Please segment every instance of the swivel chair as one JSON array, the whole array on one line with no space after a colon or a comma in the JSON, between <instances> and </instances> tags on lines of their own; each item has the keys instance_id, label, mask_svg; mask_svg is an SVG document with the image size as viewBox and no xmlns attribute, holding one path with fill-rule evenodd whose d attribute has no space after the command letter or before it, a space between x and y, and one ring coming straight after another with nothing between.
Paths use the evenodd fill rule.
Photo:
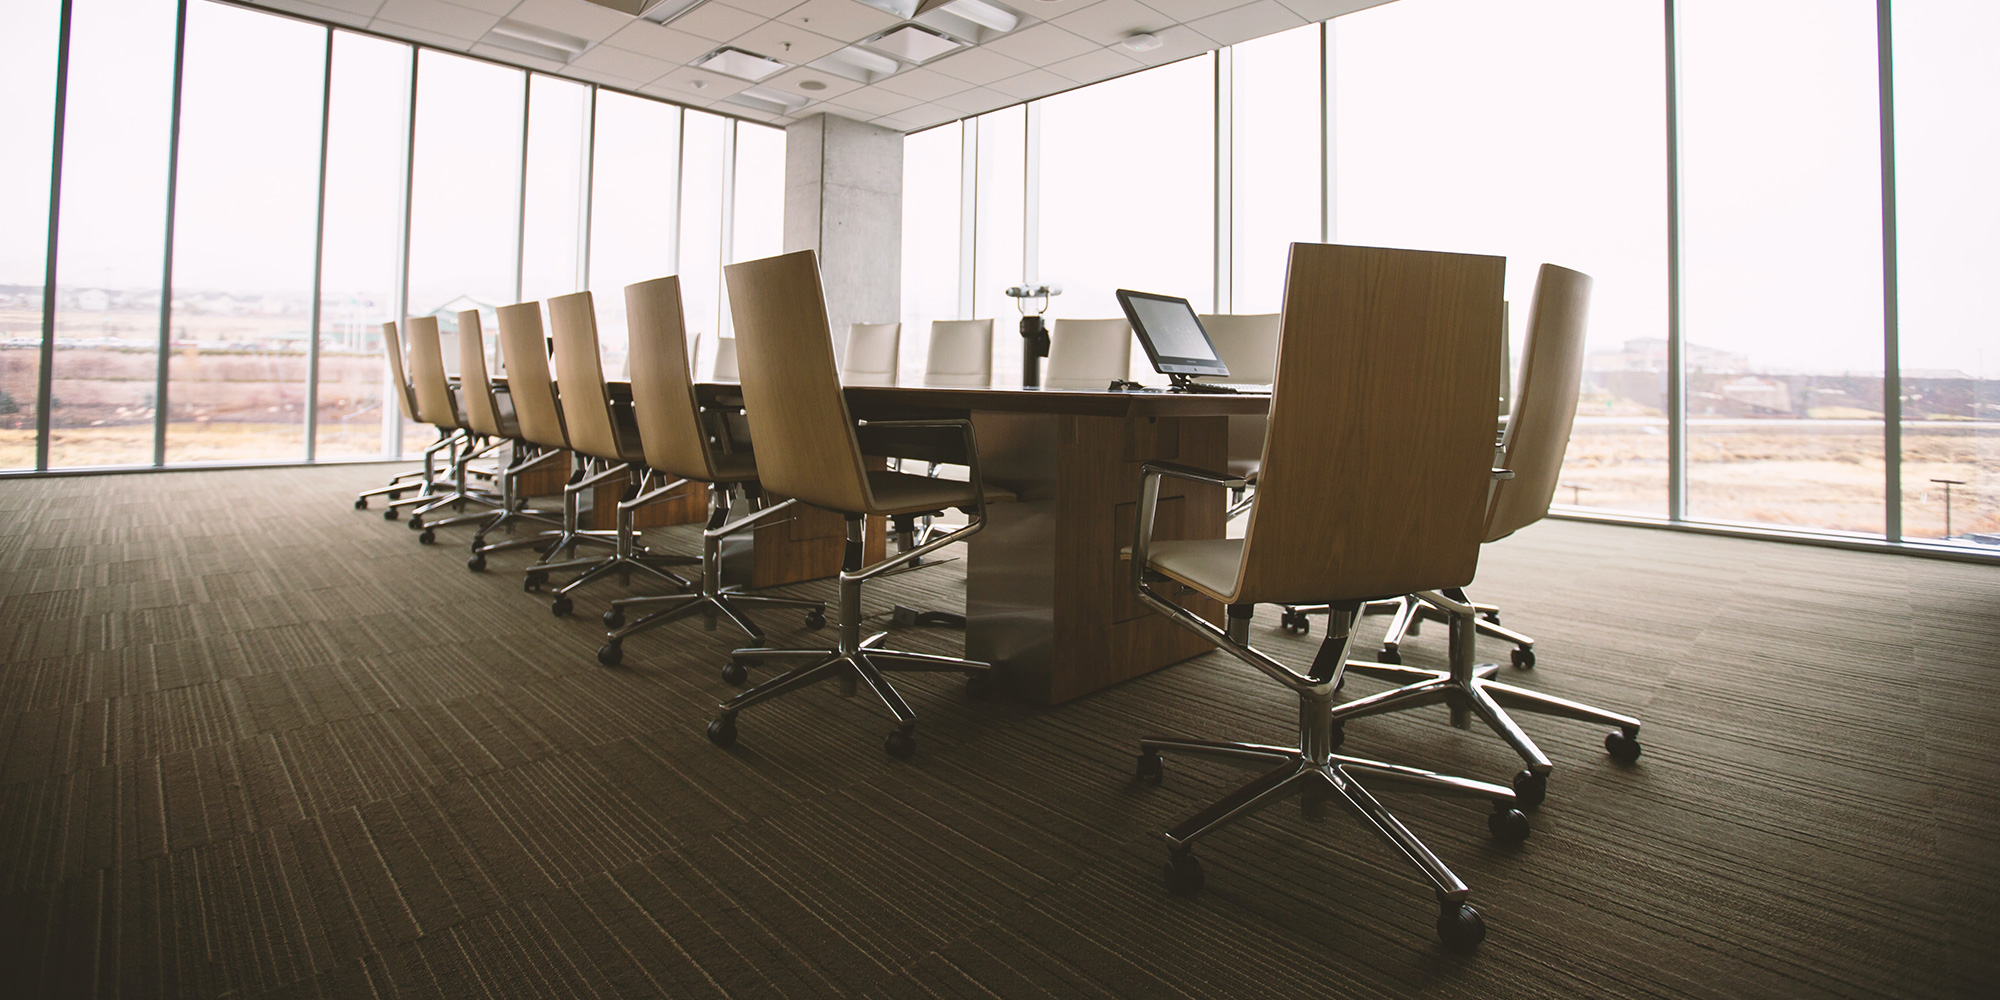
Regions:
<instances>
[{"instance_id":1,"label":"swivel chair","mask_svg":"<svg viewBox=\"0 0 2000 1000\"><path fill-rule=\"evenodd\" d=\"M1151 538L1162 477L1171 476L1228 488L1241 479L1163 462L1144 465L1129 583L1143 603L1264 674L1297 696L1299 734L1297 747L1175 738L1142 740L1137 765L1141 781L1161 781L1164 753L1192 754L1268 770L1260 777L1167 832L1166 884L1183 895L1198 892L1205 878L1191 845L1229 824L1295 793L1310 817L1337 803L1419 869L1440 902L1437 932L1451 946L1471 946L1484 937L1484 919L1465 901L1469 888L1370 794L1369 786L1490 801L1489 830L1501 841L1520 840L1529 832L1513 791L1503 786L1335 753L1342 739L1332 720L1360 604L1374 597L1462 585L1474 575L1490 467L1499 343L1496 337L1505 265L1501 257L1294 243L1291 250L1268 438L1261 457L1261 480L1243 538L1159 542ZM1292 603L1315 593L1334 607L1328 636L1307 671L1301 673L1248 644L1248 625L1255 603ZM1227 632L1175 602L1175 587L1188 587L1228 606Z\"/></svg>"},{"instance_id":2,"label":"swivel chair","mask_svg":"<svg viewBox=\"0 0 2000 1000\"><path fill-rule=\"evenodd\" d=\"M993 320L979 320L933 321L927 351L924 384L928 386L955 387L987 387L991 384Z\"/></svg>"},{"instance_id":3,"label":"swivel chair","mask_svg":"<svg viewBox=\"0 0 2000 1000\"><path fill-rule=\"evenodd\" d=\"M1053 326L1047 367L1042 380L1044 386L1053 389L1105 389L1112 380L1124 380L1130 373L1130 354L1133 335L1128 321L1122 318L1085 320L1057 319Z\"/></svg>"},{"instance_id":4,"label":"swivel chair","mask_svg":"<svg viewBox=\"0 0 2000 1000\"><path fill-rule=\"evenodd\" d=\"M478 310L464 310L457 313L460 363L459 399L470 431L491 439L508 442L511 460L499 473L500 504L494 511L431 522L431 527L440 527L466 519L480 523L471 545L475 555L484 547L487 534L523 518L554 527L550 512L528 509L526 498L517 494L521 475L561 458L564 449L541 446L525 438L511 402L511 392L503 388L497 390L487 371L485 341Z\"/></svg>"},{"instance_id":5,"label":"swivel chair","mask_svg":"<svg viewBox=\"0 0 2000 1000\"><path fill-rule=\"evenodd\" d=\"M851 323L841 366L842 385L888 386L897 382L899 356L900 322L886 323Z\"/></svg>"},{"instance_id":6,"label":"swivel chair","mask_svg":"<svg viewBox=\"0 0 2000 1000\"><path fill-rule=\"evenodd\" d=\"M751 594L721 585L720 540L756 523L746 518L729 524L732 487L756 484L757 468L751 452L724 450L726 437L711 440L696 395L685 344L684 317L678 277L669 276L625 287L630 339L629 349L635 415L646 463L655 474L676 478L621 505L621 514L698 482L708 486L709 515L703 535L702 572L698 592L660 597L635 597L615 600L602 619L609 632L597 658L608 667L621 663L623 642L632 635L699 613L713 630L718 616L725 617L756 642L764 641L764 632L737 606L747 604L805 609L808 627L824 626L824 602ZM657 604L668 606L627 624L625 615L632 609Z\"/></svg>"},{"instance_id":7,"label":"swivel chair","mask_svg":"<svg viewBox=\"0 0 2000 1000\"><path fill-rule=\"evenodd\" d=\"M434 493L438 480L435 457L442 451L452 456L461 437L457 432L440 428L437 440L424 449L422 467L393 476L388 485L359 492L354 502L355 510L367 510L369 497L386 496L390 502L383 519L392 521L398 518L397 507L401 505L422 505ZM402 349L396 322L386 322L379 325L393 393L404 419L411 422L422 422L417 415L415 396L409 379L406 375ZM415 490L416 495L404 501L402 493Z\"/></svg>"},{"instance_id":8,"label":"swivel chair","mask_svg":"<svg viewBox=\"0 0 2000 1000\"><path fill-rule=\"evenodd\" d=\"M835 648L803 649L749 648L734 651L732 666L763 660L805 658L810 662L724 701L707 731L711 742L726 748L737 738L737 715L756 704L827 679L837 680L844 694L865 683L898 720L884 744L891 756L908 757L914 750L915 714L883 674L897 669L967 673L972 691L983 689L989 664L965 659L885 649L881 643L887 633L861 637L861 587L864 581L983 529L986 499L970 420L868 421L867 428L954 430L973 469L970 483L867 469L839 381L815 253L803 251L724 267L737 336L742 391L763 487L788 499L746 519L762 521L801 503L839 513L846 521L846 547L839 583L838 639ZM954 507L967 511L968 523L931 541L865 567L862 528L865 516L933 513Z\"/></svg>"},{"instance_id":9,"label":"swivel chair","mask_svg":"<svg viewBox=\"0 0 2000 1000\"><path fill-rule=\"evenodd\" d=\"M452 461L449 489L429 498L428 502L413 509L406 525L420 532L419 540L426 545L435 543L435 527L481 519L483 514L427 522L423 516L449 506L461 511L468 502L491 508L498 507L499 499L487 491L474 489L469 485L470 463L492 452L500 444L482 435L469 425L444 367L437 319L433 316L413 317L409 322L409 354L412 388L419 418L444 430L456 432L462 439Z\"/></svg>"}]
</instances>

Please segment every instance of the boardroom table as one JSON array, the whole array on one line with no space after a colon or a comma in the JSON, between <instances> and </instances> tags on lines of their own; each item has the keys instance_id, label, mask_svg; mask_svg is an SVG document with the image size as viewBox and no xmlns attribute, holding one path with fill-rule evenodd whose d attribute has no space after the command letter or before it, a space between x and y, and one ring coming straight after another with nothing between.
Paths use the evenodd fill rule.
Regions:
<instances>
[{"instance_id":1,"label":"boardroom table","mask_svg":"<svg viewBox=\"0 0 2000 1000\"><path fill-rule=\"evenodd\" d=\"M851 415L860 420L971 418L984 481L1014 493L1012 501L988 504L986 527L966 542L966 656L994 664L1001 685L1019 695L1048 705L1067 701L1214 648L1205 639L1146 609L1133 594L1122 549L1132 545L1142 463L1163 461L1219 470L1227 468L1227 416L1266 413L1269 395L897 386L851 386L844 389ZM1156 539L1219 538L1225 534L1227 497L1220 487L1171 478L1164 480L1155 522ZM1221 605L1191 592L1181 598L1184 606L1220 623Z\"/></svg>"}]
</instances>

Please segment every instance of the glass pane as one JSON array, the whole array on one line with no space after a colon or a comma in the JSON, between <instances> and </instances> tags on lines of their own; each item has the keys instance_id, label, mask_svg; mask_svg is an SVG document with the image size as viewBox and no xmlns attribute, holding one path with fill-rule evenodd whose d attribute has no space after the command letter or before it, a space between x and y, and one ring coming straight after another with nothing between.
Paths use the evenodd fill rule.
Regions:
<instances>
[{"instance_id":1,"label":"glass pane","mask_svg":"<svg viewBox=\"0 0 2000 1000\"><path fill-rule=\"evenodd\" d=\"M54 467L145 464L152 462L176 6L151 0L76 0L73 6L61 206L50 464Z\"/></svg>"},{"instance_id":2,"label":"glass pane","mask_svg":"<svg viewBox=\"0 0 2000 1000\"><path fill-rule=\"evenodd\" d=\"M1992 164L2000 160L2000 121L1988 110L1990 94L2000 93L2000 69L1991 57L1991 39L2000 35L2000 8L1967 0L1902 0L1894 9L1900 357L1903 406L1902 525L1905 538L1944 539L1990 549L2000 545L2000 334L1987 293L2000 269L2000 248L1990 235L2000 228L2000 191L1992 182Z\"/></svg>"},{"instance_id":3,"label":"glass pane","mask_svg":"<svg viewBox=\"0 0 2000 1000\"><path fill-rule=\"evenodd\" d=\"M1086 319L1124 316L1113 292L1120 287L1185 297L1200 311L1211 311L1214 303L1214 58L1201 57L1138 73L1042 101L1041 278L1064 289L1051 305L1050 316ZM1163 384L1137 345L1132 348L1132 378Z\"/></svg>"},{"instance_id":4,"label":"glass pane","mask_svg":"<svg viewBox=\"0 0 2000 1000\"><path fill-rule=\"evenodd\" d=\"M1233 202L1232 249L1233 280L1228 310L1235 313L1266 313L1280 310L1290 243L1320 241L1323 194L1321 171L1320 25L1312 24L1232 47Z\"/></svg>"},{"instance_id":5,"label":"glass pane","mask_svg":"<svg viewBox=\"0 0 2000 1000\"><path fill-rule=\"evenodd\" d=\"M1884 527L1881 402L1883 356L1878 94L1874 4L1861 0L1684 0L1681 6L1681 111L1689 517L1880 533Z\"/></svg>"},{"instance_id":6,"label":"glass pane","mask_svg":"<svg viewBox=\"0 0 2000 1000\"><path fill-rule=\"evenodd\" d=\"M393 450L399 408L391 389L378 326L397 318L403 196L406 176L411 48L359 34L335 31L327 144L326 197L322 253L321 350L316 459L379 457Z\"/></svg>"},{"instance_id":7,"label":"glass pane","mask_svg":"<svg viewBox=\"0 0 2000 1000\"><path fill-rule=\"evenodd\" d=\"M188 6L177 184L166 463L226 460L302 459L312 296L326 28L201 0Z\"/></svg>"},{"instance_id":8,"label":"glass pane","mask_svg":"<svg viewBox=\"0 0 2000 1000\"><path fill-rule=\"evenodd\" d=\"M31 468L35 462L35 437L45 272L52 127L60 8L57 3L11 4L0 10L0 31L13 41L10 57L0 61L0 92L8 96L0 104L0 135L9 136L9 154L0 157L0 244L0 469Z\"/></svg>"},{"instance_id":9,"label":"glass pane","mask_svg":"<svg viewBox=\"0 0 2000 1000\"><path fill-rule=\"evenodd\" d=\"M925 366L931 321L958 319L959 300L963 124L954 123L907 136L904 145L901 293L902 344L899 359L899 382L920 384Z\"/></svg>"},{"instance_id":10,"label":"glass pane","mask_svg":"<svg viewBox=\"0 0 2000 1000\"><path fill-rule=\"evenodd\" d=\"M682 165L679 270L687 335L691 340L698 337L702 350L710 352L719 327L723 208L721 196L725 169L725 138L729 121L714 115L692 110L685 112ZM596 285L599 310L605 313L614 298L623 323L623 286ZM607 371L617 371L623 356L613 359L607 351ZM671 272L662 272L646 277L658 277Z\"/></svg>"},{"instance_id":11,"label":"glass pane","mask_svg":"<svg viewBox=\"0 0 2000 1000\"><path fill-rule=\"evenodd\" d=\"M736 126L733 226L730 244L730 262L761 259L783 253L783 208L786 135L783 130L739 121ZM695 359L697 377L705 377L713 371L715 345L702 344L700 356ZM725 335L730 335L729 302L726 293L720 298Z\"/></svg>"},{"instance_id":12,"label":"glass pane","mask_svg":"<svg viewBox=\"0 0 2000 1000\"><path fill-rule=\"evenodd\" d=\"M538 73L530 76L529 125L520 301L537 301L583 288L583 226L587 202L585 183L588 164L591 87Z\"/></svg>"},{"instance_id":13,"label":"glass pane","mask_svg":"<svg viewBox=\"0 0 2000 1000\"><path fill-rule=\"evenodd\" d=\"M1330 21L1336 125L1334 238L1339 242L1507 255L1512 349L1520 352L1539 265L1547 261L1594 276L1583 391L1556 502L1665 515L1667 490L1665 396L1666 272L1663 27L1658 5L1598 3L1593 0L1530 0L1502 5L1470 0L1404 0Z\"/></svg>"},{"instance_id":14,"label":"glass pane","mask_svg":"<svg viewBox=\"0 0 2000 1000\"><path fill-rule=\"evenodd\" d=\"M1023 243L1025 106L1018 106L980 116L975 123L978 130L973 317L994 319L993 386L1020 386L1022 366L1016 300L1004 296L1004 289L1023 283ZM1050 315L1064 315L1060 297L1052 305ZM1044 275L1052 274L1047 263L1043 264Z\"/></svg>"},{"instance_id":15,"label":"glass pane","mask_svg":"<svg viewBox=\"0 0 2000 1000\"><path fill-rule=\"evenodd\" d=\"M675 193L681 111L670 105L600 90L597 97L596 150L593 162L592 214L589 283L594 292L601 345L607 357L624 358L627 338L622 289L628 284L676 273Z\"/></svg>"}]
</instances>

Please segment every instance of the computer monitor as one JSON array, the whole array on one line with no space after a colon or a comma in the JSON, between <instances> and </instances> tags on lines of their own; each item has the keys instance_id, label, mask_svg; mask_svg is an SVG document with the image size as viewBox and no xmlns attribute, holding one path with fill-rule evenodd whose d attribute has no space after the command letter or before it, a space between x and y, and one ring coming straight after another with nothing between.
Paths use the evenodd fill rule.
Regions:
<instances>
[{"instance_id":1,"label":"computer monitor","mask_svg":"<svg viewBox=\"0 0 2000 1000\"><path fill-rule=\"evenodd\" d=\"M1205 375L1227 377L1229 369L1220 358L1189 302L1182 298L1118 289L1116 297L1156 371L1171 376L1176 383L1185 383L1189 376Z\"/></svg>"}]
</instances>

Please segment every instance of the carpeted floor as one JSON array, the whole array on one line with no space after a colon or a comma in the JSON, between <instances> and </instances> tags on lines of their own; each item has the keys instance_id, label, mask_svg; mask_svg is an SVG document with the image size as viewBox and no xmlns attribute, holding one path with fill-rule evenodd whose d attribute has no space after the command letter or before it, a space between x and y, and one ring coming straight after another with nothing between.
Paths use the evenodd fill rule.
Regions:
<instances>
[{"instance_id":1,"label":"carpeted floor","mask_svg":"<svg viewBox=\"0 0 2000 1000\"><path fill-rule=\"evenodd\" d=\"M918 755L899 763L880 749L890 723L878 704L814 688L745 713L733 752L705 741L731 636L686 623L631 640L620 670L594 662L612 582L589 589L568 621L519 588L520 552L469 574L458 528L433 547L349 503L381 466L6 481L0 487L0 993L8 996L1159 997L1938 997L1995 995L2000 830L2000 568L1577 523L1545 523L1487 551L1476 592L1539 641L1540 666L1518 682L1643 717L1645 756L1628 768L1608 759L1595 726L1528 719L1558 770L1526 844L1495 846L1478 803L1390 797L1391 808L1470 884L1492 932L1476 954L1452 955L1435 942L1431 893L1371 836L1339 814L1314 823L1280 806L1202 845L1209 889L1192 901L1164 891L1158 833L1236 786L1248 773L1177 758L1158 788L1132 779L1134 741L1155 733L1286 741L1294 710L1277 687L1212 653L1057 709L969 700L955 675L899 679L920 720ZM1350 725L1347 750L1504 782L1518 763L1492 736L1443 726L1441 710ZM960 563L872 585L866 610L883 619L892 600L948 605L963 587ZM1284 637L1265 613L1252 634L1284 658L1306 661L1317 640ZM953 651L959 635L928 628L899 635L905 646ZM1437 629L1411 642L1405 662L1441 663ZM775 640L801 640L795 615L764 614Z\"/></svg>"}]
</instances>

